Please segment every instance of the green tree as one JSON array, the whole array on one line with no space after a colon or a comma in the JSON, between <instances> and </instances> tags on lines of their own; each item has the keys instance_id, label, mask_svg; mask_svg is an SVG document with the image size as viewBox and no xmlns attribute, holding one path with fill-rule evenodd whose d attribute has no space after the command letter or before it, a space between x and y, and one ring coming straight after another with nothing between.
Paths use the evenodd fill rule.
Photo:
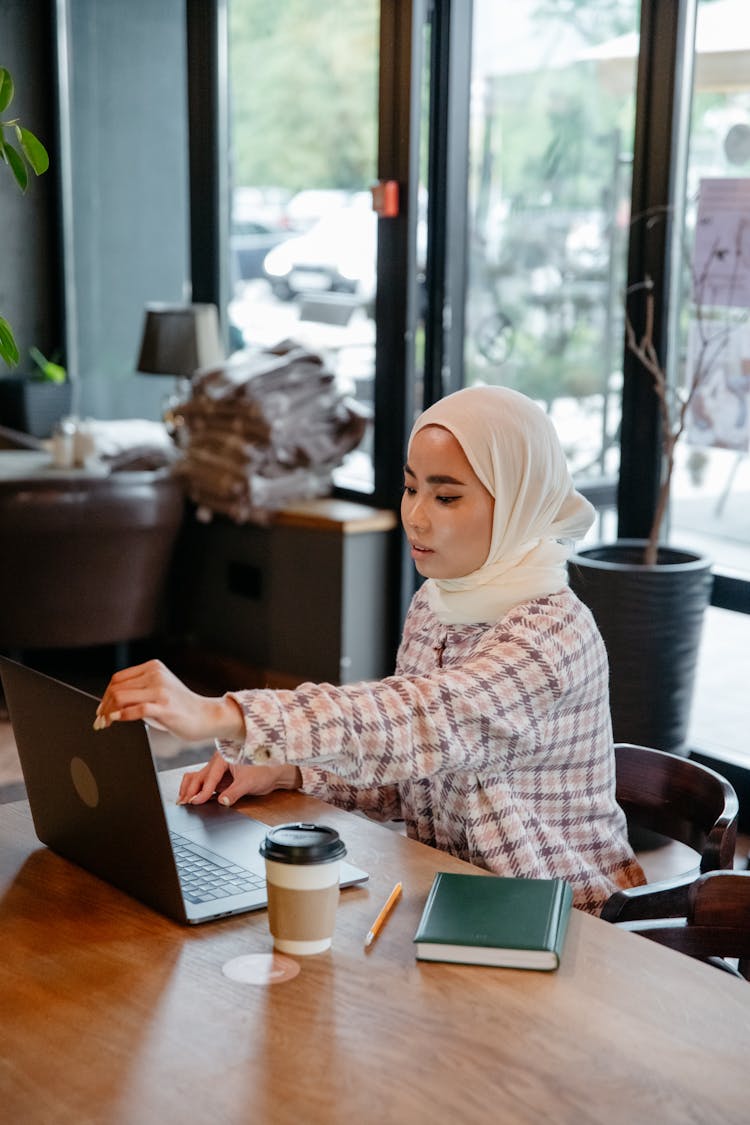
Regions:
<instances>
[{"instance_id":1,"label":"green tree","mask_svg":"<svg viewBox=\"0 0 750 1125\"><path fill-rule=\"evenodd\" d=\"M295 191L305 187L332 187L356 190L367 186L375 177L377 149L378 45L377 4L372 0L337 0L336 5L321 5L314 0L237 0L230 6L230 71L232 95L233 180L236 184L279 186Z\"/></svg>"},{"instance_id":2,"label":"green tree","mask_svg":"<svg viewBox=\"0 0 750 1125\"><path fill-rule=\"evenodd\" d=\"M587 42L598 43L608 38L617 36L631 30L633 25L633 14L636 7L635 0L550 0L539 0L533 10L533 15L543 21L547 22L552 19L557 19L576 30Z\"/></svg>"},{"instance_id":3,"label":"green tree","mask_svg":"<svg viewBox=\"0 0 750 1125\"><path fill-rule=\"evenodd\" d=\"M533 10L533 15L544 21L557 19L578 31L585 40L593 44L632 30L634 17L638 7L637 0L538 0ZM716 0L702 0L706 4Z\"/></svg>"}]
</instances>

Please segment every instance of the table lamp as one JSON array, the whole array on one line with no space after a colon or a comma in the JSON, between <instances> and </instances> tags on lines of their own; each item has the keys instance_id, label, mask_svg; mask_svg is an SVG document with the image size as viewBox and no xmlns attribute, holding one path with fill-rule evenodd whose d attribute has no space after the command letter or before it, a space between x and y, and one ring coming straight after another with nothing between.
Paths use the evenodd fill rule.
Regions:
<instances>
[{"instance_id":1,"label":"table lamp","mask_svg":"<svg viewBox=\"0 0 750 1125\"><path fill-rule=\"evenodd\" d=\"M168 375L175 377L175 389L165 403L165 422L174 429L177 420L175 414L175 408L189 396L189 381L197 370L223 362L225 355L220 339L218 312L214 304L189 304L185 305L157 303L147 305L137 370L143 374Z\"/></svg>"}]
</instances>

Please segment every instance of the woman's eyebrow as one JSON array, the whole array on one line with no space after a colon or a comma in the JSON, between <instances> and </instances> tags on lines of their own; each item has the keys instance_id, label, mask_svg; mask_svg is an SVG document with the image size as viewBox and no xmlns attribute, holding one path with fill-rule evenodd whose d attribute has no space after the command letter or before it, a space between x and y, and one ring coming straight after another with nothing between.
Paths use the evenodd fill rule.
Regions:
<instances>
[{"instance_id":1,"label":"woman's eyebrow","mask_svg":"<svg viewBox=\"0 0 750 1125\"><path fill-rule=\"evenodd\" d=\"M426 479L426 483L431 484L447 484L465 487L465 482L446 474L431 474ZM404 474L414 478L415 474L407 462L404 466Z\"/></svg>"}]
</instances>

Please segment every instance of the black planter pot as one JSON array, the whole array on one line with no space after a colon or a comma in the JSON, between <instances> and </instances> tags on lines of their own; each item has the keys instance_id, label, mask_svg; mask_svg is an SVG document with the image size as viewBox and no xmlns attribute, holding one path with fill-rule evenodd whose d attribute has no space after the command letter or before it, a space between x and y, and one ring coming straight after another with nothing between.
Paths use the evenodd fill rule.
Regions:
<instances>
[{"instance_id":1,"label":"black planter pot","mask_svg":"<svg viewBox=\"0 0 750 1125\"><path fill-rule=\"evenodd\" d=\"M638 743L682 755L687 752L686 741L704 612L710 600L712 580L710 559L699 554L670 547L660 547L656 566L643 565L644 540L619 540L611 544L597 545L580 551L569 559L569 582L576 594L592 611L607 648L610 665L610 698L615 741Z\"/></svg>"},{"instance_id":2,"label":"black planter pot","mask_svg":"<svg viewBox=\"0 0 750 1125\"><path fill-rule=\"evenodd\" d=\"M39 438L50 437L56 423L64 416L71 412L72 398L72 384L68 381L62 383L33 379L27 376L10 376L0 377L0 424Z\"/></svg>"}]
</instances>

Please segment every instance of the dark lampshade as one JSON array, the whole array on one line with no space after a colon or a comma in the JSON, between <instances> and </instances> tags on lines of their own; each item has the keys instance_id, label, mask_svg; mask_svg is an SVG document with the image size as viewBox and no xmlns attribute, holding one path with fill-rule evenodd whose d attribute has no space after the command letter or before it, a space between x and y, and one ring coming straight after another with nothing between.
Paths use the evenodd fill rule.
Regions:
<instances>
[{"instance_id":1,"label":"dark lampshade","mask_svg":"<svg viewBox=\"0 0 750 1125\"><path fill-rule=\"evenodd\" d=\"M214 365L223 361L225 357L220 339L217 307L212 304L193 304L185 305L151 304L146 307L146 314L137 370L143 373L189 378L200 368Z\"/></svg>"}]
</instances>

